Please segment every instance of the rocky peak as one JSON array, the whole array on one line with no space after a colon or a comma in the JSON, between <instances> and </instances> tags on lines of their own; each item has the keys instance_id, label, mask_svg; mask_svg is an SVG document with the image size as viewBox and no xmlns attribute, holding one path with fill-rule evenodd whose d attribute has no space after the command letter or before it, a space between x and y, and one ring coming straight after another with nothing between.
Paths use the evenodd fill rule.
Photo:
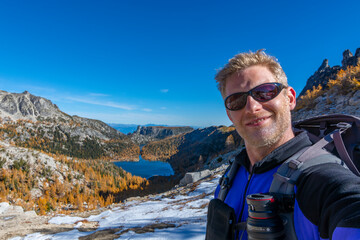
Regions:
<instances>
[{"instance_id":1,"label":"rocky peak","mask_svg":"<svg viewBox=\"0 0 360 240\"><path fill-rule=\"evenodd\" d=\"M349 58L353 57L353 55L349 49L345 50L343 53L343 58L342 63L344 66L346 62Z\"/></svg>"},{"instance_id":2,"label":"rocky peak","mask_svg":"<svg viewBox=\"0 0 360 240\"><path fill-rule=\"evenodd\" d=\"M34 129L37 128L37 121L47 132L51 132L59 128L65 134L70 134L70 136L77 136L82 140L88 137L94 137L107 140L124 136L123 134L104 123L98 120L89 119L76 116L71 116L63 112L54 104L50 100L37 96L33 95L27 91L20 93L11 93L4 91L0 91L0 119L8 121L27 120L31 121ZM45 122L51 122L51 125L40 123Z\"/></svg>"},{"instance_id":3,"label":"rocky peak","mask_svg":"<svg viewBox=\"0 0 360 240\"><path fill-rule=\"evenodd\" d=\"M360 49L359 47L356 51L355 56L357 58L359 58L360 56Z\"/></svg>"},{"instance_id":4,"label":"rocky peak","mask_svg":"<svg viewBox=\"0 0 360 240\"><path fill-rule=\"evenodd\" d=\"M5 118L16 121L20 119L24 120L28 120L35 121L42 117L43 119L48 117L53 118L61 118L68 119L69 117L58 109L58 107L49 100L30 94L27 90L22 93L11 93L4 91L0 91L0 117Z\"/></svg>"},{"instance_id":5,"label":"rocky peak","mask_svg":"<svg viewBox=\"0 0 360 240\"><path fill-rule=\"evenodd\" d=\"M360 69L359 68L359 59L360 51L359 47L356 51L355 57L348 49L343 54L342 67L337 66L329 68L322 72L319 70L315 72L313 76L310 77L304 90L309 89L319 84L323 84L323 89L314 91L302 98L298 98L297 105L292 114L293 121L297 121L312 117L329 114L346 114L356 116L360 116L360 88L358 85ZM327 86L329 79L336 80ZM343 70L343 74L338 74L339 70Z\"/></svg>"},{"instance_id":6,"label":"rocky peak","mask_svg":"<svg viewBox=\"0 0 360 240\"><path fill-rule=\"evenodd\" d=\"M330 67L327 59L324 59L321 65L317 71L308 79L306 84L302 91L301 92L298 97L299 97L305 94L307 90L311 90L313 86L317 87L319 84L324 88L326 88L327 82L328 84L329 79L334 79L336 76L337 72L341 69L346 69L348 65L349 66L355 66L359 63L360 55L360 49L359 47L356 51L355 56L348 49L343 52L343 55L342 66L336 66Z\"/></svg>"},{"instance_id":7,"label":"rocky peak","mask_svg":"<svg viewBox=\"0 0 360 240\"><path fill-rule=\"evenodd\" d=\"M324 59L323 62L317 71L320 72L325 71L328 67L329 69L328 60L328 59Z\"/></svg>"},{"instance_id":8,"label":"rocky peak","mask_svg":"<svg viewBox=\"0 0 360 240\"><path fill-rule=\"evenodd\" d=\"M359 47L356 51L355 56L353 56L352 52L348 49L343 52L343 58L342 62L343 68L345 68L350 65L355 66L358 64L360 55L360 49Z\"/></svg>"}]
</instances>

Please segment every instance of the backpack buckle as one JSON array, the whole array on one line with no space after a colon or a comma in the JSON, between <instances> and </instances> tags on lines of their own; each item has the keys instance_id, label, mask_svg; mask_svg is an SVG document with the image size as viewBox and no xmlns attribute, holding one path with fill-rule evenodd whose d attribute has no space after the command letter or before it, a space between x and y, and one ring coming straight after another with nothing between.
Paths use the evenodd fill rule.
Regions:
<instances>
[{"instance_id":1,"label":"backpack buckle","mask_svg":"<svg viewBox=\"0 0 360 240\"><path fill-rule=\"evenodd\" d=\"M336 124L336 127L342 130L345 130L351 127L351 124L344 122L340 122Z\"/></svg>"},{"instance_id":2,"label":"backpack buckle","mask_svg":"<svg viewBox=\"0 0 360 240\"><path fill-rule=\"evenodd\" d=\"M302 165L302 162L298 161L294 159L291 159L288 163L289 168L296 170Z\"/></svg>"}]
</instances>

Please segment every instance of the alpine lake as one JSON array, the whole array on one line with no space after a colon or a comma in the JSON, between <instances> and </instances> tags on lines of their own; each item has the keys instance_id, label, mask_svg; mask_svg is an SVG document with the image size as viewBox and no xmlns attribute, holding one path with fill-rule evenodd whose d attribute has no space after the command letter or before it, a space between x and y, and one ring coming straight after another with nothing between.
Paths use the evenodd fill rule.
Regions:
<instances>
[{"instance_id":1,"label":"alpine lake","mask_svg":"<svg viewBox=\"0 0 360 240\"><path fill-rule=\"evenodd\" d=\"M146 178L147 179L153 176L169 176L174 175L174 172L171 166L168 162L156 161L150 161L144 160L140 155L139 157L139 161L134 162L132 161L126 161L114 162L115 165L134 175Z\"/></svg>"}]
</instances>

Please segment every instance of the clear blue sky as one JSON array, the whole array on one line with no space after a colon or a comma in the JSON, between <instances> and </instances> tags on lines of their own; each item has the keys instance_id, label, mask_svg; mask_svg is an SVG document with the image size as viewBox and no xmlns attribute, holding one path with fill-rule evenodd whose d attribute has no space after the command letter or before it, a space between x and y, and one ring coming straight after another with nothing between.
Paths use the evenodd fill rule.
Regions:
<instances>
[{"instance_id":1,"label":"clear blue sky","mask_svg":"<svg viewBox=\"0 0 360 240\"><path fill-rule=\"evenodd\" d=\"M10 92L22 92L26 90L35 95L47 98L59 106L61 110L69 114L98 119L108 123L158 124L202 126L219 125L230 125L224 109L222 100L213 78L217 69L221 68L232 56L240 52L265 48L266 52L277 57L282 65L292 86L299 94L307 80L318 68L324 59L328 57L330 66L340 65L343 51L348 48L355 54L356 48L360 47L360 1L266 1L156 0L112 0L97 1L57 0L30 1L2 0L0 6L0 89Z\"/></svg>"}]
</instances>

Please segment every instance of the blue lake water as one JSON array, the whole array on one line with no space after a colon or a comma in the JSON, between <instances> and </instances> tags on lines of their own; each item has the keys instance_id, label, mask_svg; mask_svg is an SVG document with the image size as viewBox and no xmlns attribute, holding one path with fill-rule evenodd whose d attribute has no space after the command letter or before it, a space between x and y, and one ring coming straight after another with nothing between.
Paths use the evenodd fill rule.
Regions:
<instances>
[{"instance_id":1,"label":"blue lake water","mask_svg":"<svg viewBox=\"0 0 360 240\"><path fill-rule=\"evenodd\" d=\"M146 178L149 178L153 176L169 176L174 175L174 172L171 166L168 162L154 161L149 161L145 160L140 157L138 162L123 161L119 162L114 162L115 165L134 175L139 176Z\"/></svg>"}]
</instances>

